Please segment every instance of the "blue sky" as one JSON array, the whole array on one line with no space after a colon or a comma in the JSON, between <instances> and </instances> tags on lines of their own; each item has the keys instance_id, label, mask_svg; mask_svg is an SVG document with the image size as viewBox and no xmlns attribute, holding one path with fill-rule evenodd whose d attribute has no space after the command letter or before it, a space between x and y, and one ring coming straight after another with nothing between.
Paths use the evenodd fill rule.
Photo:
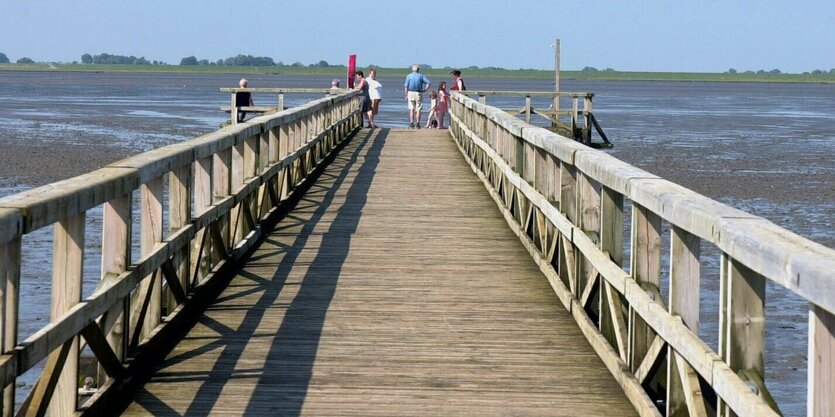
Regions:
<instances>
[{"instance_id":1,"label":"blue sky","mask_svg":"<svg viewBox=\"0 0 835 417\"><path fill-rule=\"evenodd\" d=\"M561 38L562 69L579 69L585 66L631 71L723 72L729 68L797 72L835 68L835 0L806 1L740 0L667 1L655 0L619 1L533 1L367 0L351 2L329 0L242 2L209 0L145 1L49 0L0 0L0 50L14 60L27 56L39 61L74 61L84 52L142 56L175 64L188 55L215 60L240 53L271 57L278 61L312 63L323 59L331 63L345 63L348 54L357 53L359 65L400 66L421 63L440 67L495 66L510 68L553 69L553 39Z\"/></svg>"}]
</instances>

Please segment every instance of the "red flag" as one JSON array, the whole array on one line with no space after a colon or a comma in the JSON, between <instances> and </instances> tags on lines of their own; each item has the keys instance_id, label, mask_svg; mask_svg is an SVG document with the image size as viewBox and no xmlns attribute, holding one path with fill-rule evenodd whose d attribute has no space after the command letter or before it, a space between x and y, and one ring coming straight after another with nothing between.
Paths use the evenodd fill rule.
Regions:
<instances>
[{"instance_id":1,"label":"red flag","mask_svg":"<svg viewBox=\"0 0 835 417\"><path fill-rule=\"evenodd\" d=\"M348 88L354 89L354 83L356 72L356 55L352 54L353 55L349 55L348 67L347 72L347 82Z\"/></svg>"}]
</instances>

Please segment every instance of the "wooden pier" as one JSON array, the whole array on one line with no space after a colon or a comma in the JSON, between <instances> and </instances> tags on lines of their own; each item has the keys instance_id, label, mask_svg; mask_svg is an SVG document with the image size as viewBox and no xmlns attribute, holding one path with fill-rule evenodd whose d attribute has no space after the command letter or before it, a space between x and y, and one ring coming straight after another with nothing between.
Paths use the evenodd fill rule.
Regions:
<instances>
[{"instance_id":1,"label":"wooden pier","mask_svg":"<svg viewBox=\"0 0 835 417\"><path fill-rule=\"evenodd\" d=\"M780 416L764 378L765 280L781 284L809 302L808 416L835 416L835 252L753 215L724 205L464 95L453 92L450 130L361 129L358 92L341 91L301 106L258 117L185 142L138 155L75 178L0 199L0 277L2 416L148 415L389 415ZM24 341L18 337L23 235L53 226L51 322ZM718 353L699 338L701 263L716 262L721 268ZM100 286L82 300L87 211L102 206ZM23 401L16 401L17 379L28 370L44 368ZM719 248L720 259L704 259L702 244ZM668 279L669 294L661 294L661 279ZM660 245L668 227L670 248Z\"/></svg>"},{"instance_id":2,"label":"wooden pier","mask_svg":"<svg viewBox=\"0 0 835 417\"><path fill-rule=\"evenodd\" d=\"M380 415L501 415L584 416L635 415L623 392L601 362L504 221L489 195L458 153L446 130L360 130L288 217L267 238L140 391L123 415L256 415L273 416Z\"/></svg>"}]
</instances>

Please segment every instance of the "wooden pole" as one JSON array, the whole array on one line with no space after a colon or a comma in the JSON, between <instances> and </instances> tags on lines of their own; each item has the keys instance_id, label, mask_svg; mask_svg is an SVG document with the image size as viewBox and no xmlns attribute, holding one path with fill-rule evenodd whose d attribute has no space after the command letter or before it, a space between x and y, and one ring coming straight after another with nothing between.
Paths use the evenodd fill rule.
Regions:
<instances>
[{"instance_id":1,"label":"wooden pole","mask_svg":"<svg viewBox=\"0 0 835 417\"><path fill-rule=\"evenodd\" d=\"M560 94L560 39L556 39L554 44L555 48L555 93L553 106L555 113L555 119L559 120L559 114L558 114L560 107L559 92Z\"/></svg>"}]
</instances>

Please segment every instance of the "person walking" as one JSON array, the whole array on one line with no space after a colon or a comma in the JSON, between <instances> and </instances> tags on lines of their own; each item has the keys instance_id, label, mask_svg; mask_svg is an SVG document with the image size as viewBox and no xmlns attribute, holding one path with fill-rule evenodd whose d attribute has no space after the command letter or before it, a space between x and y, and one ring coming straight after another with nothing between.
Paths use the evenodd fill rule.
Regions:
<instances>
[{"instance_id":1,"label":"person walking","mask_svg":"<svg viewBox=\"0 0 835 417\"><path fill-rule=\"evenodd\" d=\"M406 78L404 84L404 93L408 104L410 128L420 127L420 115L422 104L422 93L429 89L431 82L422 74L420 74L420 66L416 64L411 66L412 72Z\"/></svg>"},{"instance_id":2,"label":"person walking","mask_svg":"<svg viewBox=\"0 0 835 417\"><path fill-rule=\"evenodd\" d=\"M370 69L368 78L366 80L369 86L369 96L371 100L371 123L372 127L376 127L376 124L374 122L374 117L378 114L379 108L380 103L382 98L382 85L376 78L377 73L376 69Z\"/></svg>"}]
</instances>

